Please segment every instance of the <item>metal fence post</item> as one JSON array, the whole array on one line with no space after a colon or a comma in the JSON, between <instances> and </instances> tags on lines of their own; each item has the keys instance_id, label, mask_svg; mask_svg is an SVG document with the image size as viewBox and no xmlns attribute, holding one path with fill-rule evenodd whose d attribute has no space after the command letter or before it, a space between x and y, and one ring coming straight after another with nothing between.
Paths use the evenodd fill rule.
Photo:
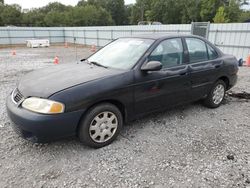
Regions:
<instances>
[{"instance_id":1,"label":"metal fence post","mask_svg":"<svg viewBox=\"0 0 250 188\"><path fill-rule=\"evenodd\" d=\"M47 30L49 34L49 39L50 43L52 43L51 36L51 31L49 29Z\"/></svg>"},{"instance_id":2,"label":"metal fence post","mask_svg":"<svg viewBox=\"0 0 250 188\"><path fill-rule=\"evenodd\" d=\"M84 45L87 45L86 38L86 32L87 31L83 30L84 43Z\"/></svg>"},{"instance_id":3,"label":"metal fence post","mask_svg":"<svg viewBox=\"0 0 250 188\"><path fill-rule=\"evenodd\" d=\"M63 29L63 40L65 44L67 40L66 41L66 37L65 26Z\"/></svg>"},{"instance_id":4,"label":"metal fence post","mask_svg":"<svg viewBox=\"0 0 250 188\"><path fill-rule=\"evenodd\" d=\"M214 45L216 45L217 39L217 37L218 29L216 29L214 40Z\"/></svg>"},{"instance_id":5,"label":"metal fence post","mask_svg":"<svg viewBox=\"0 0 250 188\"><path fill-rule=\"evenodd\" d=\"M7 32L9 40L9 45L12 45L12 41L10 31L9 27L7 30Z\"/></svg>"},{"instance_id":6,"label":"metal fence post","mask_svg":"<svg viewBox=\"0 0 250 188\"><path fill-rule=\"evenodd\" d=\"M33 33L33 37L36 38L35 30L33 29L32 28Z\"/></svg>"},{"instance_id":7,"label":"metal fence post","mask_svg":"<svg viewBox=\"0 0 250 188\"><path fill-rule=\"evenodd\" d=\"M113 37L113 30L111 30L111 40L115 39Z\"/></svg>"},{"instance_id":8,"label":"metal fence post","mask_svg":"<svg viewBox=\"0 0 250 188\"><path fill-rule=\"evenodd\" d=\"M99 47L100 46L99 43L99 30L97 28L96 32L97 36L97 46Z\"/></svg>"},{"instance_id":9,"label":"metal fence post","mask_svg":"<svg viewBox=\"0 0 250 188\"><path fill-rule=\"evenodd\" d=\"M193 34L194 32L194 22L191 22L191 30L190 34Z\"/></svg>"},{"instance_id":10,"label":"metal fence post","mask_svg":"<svg viewBox=\"0 0 250 188\"><path fill-rule=\"evenodd\" d=\"M210 38L209 37L210 27L210 22L208 22L207 27L206 35L206 39Z\"/></svg>"}]
</instances>

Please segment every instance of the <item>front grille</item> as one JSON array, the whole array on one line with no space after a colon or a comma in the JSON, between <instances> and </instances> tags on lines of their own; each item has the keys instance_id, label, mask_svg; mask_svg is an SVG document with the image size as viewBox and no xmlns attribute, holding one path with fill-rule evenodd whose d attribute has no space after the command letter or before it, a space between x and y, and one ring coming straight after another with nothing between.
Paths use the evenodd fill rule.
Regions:
<instances>
[{"instance_id":1,"label":"front grille","mask_svg":"<svg viewBox=\"0 0 250 188\"><path fill-rule=\"evenodd\" d=\"M12 95L12 99L14 103L18 104L23 101L24 97L23 96L17 88L13 91Z\"/></svg>"}]
</instances>

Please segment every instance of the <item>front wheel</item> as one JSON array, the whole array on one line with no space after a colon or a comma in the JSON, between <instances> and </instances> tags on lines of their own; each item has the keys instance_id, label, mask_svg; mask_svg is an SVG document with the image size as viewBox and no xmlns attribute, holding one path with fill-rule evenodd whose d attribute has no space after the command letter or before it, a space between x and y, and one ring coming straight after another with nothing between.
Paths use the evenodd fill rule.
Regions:
<instances>
[{"instance_id":1,"label":"front wheel","mask_svg":"<svg viewBox=\"0 0 250 188\"><path fill-rule=\"evenodd\" d=\"M204 105L210 108L216 108L220 106L225 96L226 88L225 82L221 80L218 80L213 86L207 97L204 101Z\"/></svg>"},{"instance_id":2,"label":"front wheel","mask_svg":"<svg viewBox=\"0 0 250 188\"><path fill-rule=\"evenodd\" d=\"M108 145L115 140L116 137L118 136L123 124L123 120L122 115L119 109L115 106L111 104L107 103L103 103L98 105L91 108L84 117L80 124L80 126L78 130L78 134L80 141L84 143L86 145L95 148L99 148Z\"/></svg>"}]
</instances>

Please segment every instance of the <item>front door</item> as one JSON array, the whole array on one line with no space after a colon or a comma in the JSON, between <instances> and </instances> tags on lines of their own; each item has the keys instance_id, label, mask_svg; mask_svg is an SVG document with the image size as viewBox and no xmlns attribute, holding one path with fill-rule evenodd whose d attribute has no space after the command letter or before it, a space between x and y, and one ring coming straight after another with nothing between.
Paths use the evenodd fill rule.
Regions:
<instances>
[{"instance_id":1,"label":"front door","mask_svg":"<svg viewBox=\"0 0 250 188\"><path fill-rule=\"evenodd\" d=\"M137 115L157 110L163 108L168 107L182 103L187 100L187 93L189 92L190 88L188 69L188 65L184 63L184 58L183 47L181 38L175 38L162 41L153 51L147 58L147 62L152 61L160 61L164 67L159 71L152 71L146 72L139 70L135 75L135 111Z\"/></svg>"}]
</instances>

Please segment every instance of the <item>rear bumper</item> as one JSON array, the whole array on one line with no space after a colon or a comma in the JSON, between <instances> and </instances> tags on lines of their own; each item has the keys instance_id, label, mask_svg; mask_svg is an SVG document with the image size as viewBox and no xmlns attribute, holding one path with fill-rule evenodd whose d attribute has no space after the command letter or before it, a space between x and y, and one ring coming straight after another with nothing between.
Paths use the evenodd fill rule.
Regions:
<instances>
[{"instance_id":1,"label":"rear bumper","mask_svg":"<svg viewBox=\"0 0 250 188\"><path fill-rule=\"evenodd\" d=\"M230 89L235 85L236 85L238 78L237 74L233 75L231 75L229 80L229 84L228 91Z\"/></svg>"},{"instance_id":2,"label":"rear bumper","mask_svg":"<svg viewBox=\"0 0 250 188\"><path fill-rule=\"evenodd\" d=\"M33 142L37 142L42 143L52 141L64 137L72 136L76 134L76 130L81 117L84 112L84 110L79 111L60 114L54 115L46 115L32 112L22 108L13 103L9 95L6 102L7 111L8 115L13 123L13 128L18 134L24 138Z\"/></svg>"}]
</instances>

